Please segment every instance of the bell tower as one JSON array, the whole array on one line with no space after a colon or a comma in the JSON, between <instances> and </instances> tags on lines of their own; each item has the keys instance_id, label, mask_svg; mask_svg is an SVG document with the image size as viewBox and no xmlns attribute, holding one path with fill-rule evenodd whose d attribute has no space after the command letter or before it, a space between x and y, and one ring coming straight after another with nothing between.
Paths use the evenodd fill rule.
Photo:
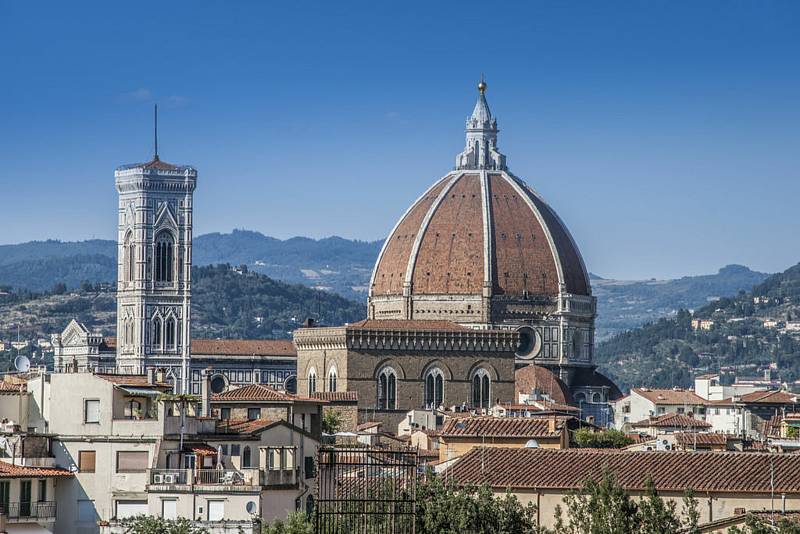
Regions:
<instances>
[{"instance_id":1,"label":"bell tower","mask_svg":"<svg viewBox=\"0 0 800 534\"><path fill-rule=\"evenodd\" d=\"M174 383L176 392L188 393L190 354L191 267L192 263L192 206L197 174L193 167L169 164L159 159L156 136L154 155L149 162L121 166L115 170L115 182L119 196L118 229L117 330L117 372L143 375L148 368L165 368L169 379Z\"/></svg>"}]
</instances>

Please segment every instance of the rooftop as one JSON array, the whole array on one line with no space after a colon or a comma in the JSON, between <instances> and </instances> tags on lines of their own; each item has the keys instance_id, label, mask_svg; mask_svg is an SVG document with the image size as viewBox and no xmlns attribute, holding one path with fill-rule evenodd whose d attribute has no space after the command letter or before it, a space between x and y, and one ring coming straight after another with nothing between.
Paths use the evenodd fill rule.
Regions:
<instances>
[{"instance_id":1,"label":"rooftop","mask_svg":"<svg viewBox=\"0 0 800 534\"><path fill-rule=\"evenodd\" d=\"M222 356L226 355L237 356L289 356L296 357L296 351L292 340L256 340L234 339L192 339L191 346L192 355L205 355Z\"/></svg>"},{"instance_id":2,"label":"rooftop","mask_svg":"<svg viewBox=\"0 0 800 534\"><path fill-rule=\"evenodd\" d=\"M659 416L652 417L632 424L634 428L652 427L661 428L710 428L712 425L702 420L686 415L674 413L670 413Z\"/></svg>"},{"instance_id":3,"label":"rooftop","mask_svg":"<svg viewBox=\"0 0 800 534\"><path fill-rule=\"evenodd\" d=\"M310 396L314 399L331 402L358 402L358 395L356 391L337 391L335 392L315 392Z\"/></svg>"},{"instance_id":4,"label":"rooftop","mask_svg":"<svg viewBox=\"0 0 800 534\"><path fill-rule=\"evenodd\" d=\"M233 401L251 401L274 402L312 402L321 403L322 401L315 399L300 397L283 392L261 384L249 384L237 388L233 388L221 393L212 395L212 401L218 402Z\"/></svg>"},{"instance_id":5,"label":"rooftop","mask_svg":"<svg viewBox=\"0 0 800 534\"><path fill-rule=\"evenodd\" d=\"M587 479L599 480L605 468L612 473L620 485L627 490L644 490L645 478L649 473L659 491L683 492L687 487L699 492L736 492L769 494L772 489L777 493L800 494L800 455L784 454L725 452L630 451L607 449L566 449L562 450L523 448L519 449L479 447L472 450L446 471L457 484L486 483L495 488L534 489L580 489ZM774 487L770 481L771 472L774 477Z\"/></svg>"},{"instance_id":6,"label":"rooftop","mask_svg":"<svg viewBox=\"0 0 800 534\"><path fill-rule=\"evenodd\" d=\"M497 438L521 438L556 437L560 436L566 418L558 417L541 418L511 417L453 417L446 420L441 432L443 438L462 437L480 438L484 437ZM553 424L555 428L551 430Z\"/></svg>"},{"instance_id":7,"label":"rooftop","mask_svg":"<svg viewBox=\"0 0 800 534\"><path fill-rule=\"evenodd\" d=\"M11 464L4 461L0 461L0 478L19 478L23 477L38 478L64 477L73 475L69 470L57 468L25 467Z\"/></svg>"},{"instance_id":8,"label":"rooftop","mask_svg":"<svg viewBox=\"0 0 800 534\"><path fill-rule=\"evenodd\" d=\"M771 391L758 391L742 395L739 400L744 403L761 404L793 404L798 402L798 395L786 391L778 390L773 390Z\"/></svg>"},{"instance_id":9,"label":"rooftop","mask_svg":"<svg viewBox=\"0 0 800 534\"><path fill-rule=\"evenodd\" d=\"M634 388L632 391L639 395L656 404L667 405L701 405L707 402L701 397L689 390L673 389L661 389L639 388Z\"/></svg>"}]
</instances>

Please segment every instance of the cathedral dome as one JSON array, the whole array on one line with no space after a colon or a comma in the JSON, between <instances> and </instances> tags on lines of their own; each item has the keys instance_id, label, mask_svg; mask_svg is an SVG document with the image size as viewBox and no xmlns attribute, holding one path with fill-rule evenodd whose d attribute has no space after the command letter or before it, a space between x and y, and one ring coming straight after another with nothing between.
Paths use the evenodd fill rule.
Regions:
<instances>
[{"instance_id":1,"label":"cathedral dome","mask_svg":"<svg viewBox=\"0 0 800 534\"><path fill-rule=\"evenodd\" d=\"M370 287L370 316L374 318L437 319L448 318L461 323L501 323L552 312L561 296L587 297L592 302L589 279L578 249L564 224L552 208L533 189L506 169L505 158L496 147L497 126L481 89L473 114L467 119L467 143L465 151L457 158L456 169L434 183L403 215L387 239L376 263Z\"/></svg>"}]
</instances>

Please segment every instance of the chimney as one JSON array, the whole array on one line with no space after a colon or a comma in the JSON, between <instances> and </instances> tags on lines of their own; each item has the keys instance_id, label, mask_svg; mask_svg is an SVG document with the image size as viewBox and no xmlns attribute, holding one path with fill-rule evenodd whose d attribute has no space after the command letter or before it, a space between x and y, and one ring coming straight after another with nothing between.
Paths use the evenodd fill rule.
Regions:
<instances>
[{"instance_id":1,"label":"chimney","mask_svg":"<svg viewBox=\"0 0 800 534\"><path fill-rule=\"evenodd\" d=\"M153 385L155 382L156 375L155 370L153 367L146 368L147 383L151 385Z\"/></svg>"},{"instance_id":2,"label":"chimney","mask_svg":"<svg viewBox=\"0 0 800 534\"><path fill-rule=\"evenodd\" d=\"M212 368L208 367L201 373L201 410L200 417L209 417L211 412L210 408L211 392L211 388L210 384L211 380Z\"/></svg>"},{"instance_id":3,"label":"chimney","mask_svg":"<svg viewBox=\"0 0 800 534\"><path fill-rule=\"evenodd\" d=\"M164 368L158 368L155 372L155 378L156 382L161 383L165 383L165 372Z\"/></svg>"},{"instance_id":4,"label":"chimney","mask_svg":"<svg viewBox=\"0 0 800 534\"><path fill-rule=\"evenodd\" d=\"M307 318L303 325L303 327L308 328L313 328L315 325L315 321L314 319L309 317L310 318Z\"/></svg>"},{"instance_id":5,"label":"chimney","mask_svg":"<svg viewBox=\"0 0 800 534\"><path fill-rule=\"evenodd\" d=\"M548 420L548 429L549 433L552 433L556 432L556 421L555 417L553 417Z\"/></svg>"}]
</instances>

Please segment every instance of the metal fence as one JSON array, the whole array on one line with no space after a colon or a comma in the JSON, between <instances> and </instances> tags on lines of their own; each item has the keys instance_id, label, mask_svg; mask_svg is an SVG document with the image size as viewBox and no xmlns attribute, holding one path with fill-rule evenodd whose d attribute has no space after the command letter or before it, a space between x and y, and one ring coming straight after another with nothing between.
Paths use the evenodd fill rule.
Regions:
<instances>
[{"instance_id":1,"label":"metal fence","mask_svg":"<svg viewBox=\"0 0 800 534\"><path fill-rule=\"evenodd\" d=\"M323 447L318 450L317 465L317 498L314 512L315 534L403 534L415 532L416 490L418 467L417 450L389 450L366 448L345 448Z\"/></svg>"}]
</instances>

